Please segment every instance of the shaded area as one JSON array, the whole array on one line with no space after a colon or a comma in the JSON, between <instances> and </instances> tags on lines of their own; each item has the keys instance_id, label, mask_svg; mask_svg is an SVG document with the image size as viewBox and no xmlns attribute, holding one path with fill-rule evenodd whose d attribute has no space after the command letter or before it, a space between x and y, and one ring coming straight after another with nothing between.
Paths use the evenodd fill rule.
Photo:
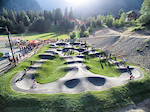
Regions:
<instances>
[{"instance_id":1,"label":"shaded area","mask_svg":"<svg viewBox=\"0 0 150 112\"><path fill-rule=\"evenodd\" d=\"M101 68L104 69L103 63L107 68L107 65L110 67L115 65L111 64L110 63L107 59L101 59L100 62Z\"/></svg>"},{"instance_id":2,"label":"shaded area","mask_svg":"<svg viewBox=\"0 0 150 112\"><path fill-rule=\"evenodd\" d=\"M46 56L46 53L51 53L57 55L59 54L53 51L47 51L44 53Z\"/></svg>"},{"instance_id":3,"label":"shaded area","mask_svg":"<svg viewBox=\"0 0 150 112\"><path fill-rule=\"evenodd\" d=\"M75 43L70 43L70 45L80 45L80 41L79 43L77 42Z\"/></svg>"},{"instance_id":4,"label":"shaded area","mask_svg":"<svg viewBox=\"0 0 150 112\"><path fill-rule=\"evenodd\" d=\"M88 77L87 79L93 84L96 86L103 86L105 84L106 80L104 78L98 77Z\"/></svg>"},{"instance_id":5,"label":"shaded area","mask_svg":"<svg viewBox=\"0 0 150 112\"><path fill-rule=\"evenodd\" d=\"M39 54L39 58L44 59L49 59L54 58L56 57L50 54L45 53L40 55ZM57 56L57 53L56 54Z\"/></svg>"},{"instance_id":6,"label":"shaded area","mask_svg":"<svg viewBox=\"0 0 150 112\"><path fill-rule=\"evenodd\" d=\"M75 56L78 58L84 58L84 56Z\"/></svg>"},{"instance_id":7,"label":"shaded area","mask_svg":"<svg viewBox=\"0 0 150 112\"><path fill-rule=\"evenodd\" d=\"M60 46L67 45L69 44L63 43L56 43L56 45Z\"/></svg>"},{"instance_id":8,"label":"shaded area","mask_svg":"<svg viewBox=\"0 0 150 112\"><path fill-rule=\"evenodd\" d=\"M100 57L98 56L102 53L96 53L92 54L95 55L96 57Z\"/></svg>"},{"instance_id":9,"label":"shaded area","mask_svg":"<svg viewBox=\"0 0 150 112\"><path fill-rule=\"evenodd\" d=\"M30 66L29 68L28 66L29 70L33 69L31 70L36 70L37 68L41 68L39 67Z\"/></svg>"},{"instance_id":10,"label":"shaded area","mask_svg":"<svg viewBox=\"0 0 150 112\"><path fill-rule=\"evenodd\" d=\"M128 68L130 69L122 68L120 69L119 69L121 73L125 73L126 72L130 73L134 68Z\"/></svg>"},{"instance_id":11,"label":"shaded area","mask_svg":"<svg viewBox=\"0 0 150 112\"><path fill-rule=\"evenodd\" d=\"M41 64L44 62L42 61L36 61L36 63Z\"/></svg>"},{"instance_id":12,"label":"shaded area","mask_svg":"<svg viewBox=\"0 0 150 112\"><path fill-rule=\"evenodd\" d=\"M82 63L84 61L69 61L71 62L66 62L63 64L69 64L78 63Z\"/></svg>"},{"instance_id":13,"label":"shaded area","mask_svg":"<svg viewBox=\"0 0 150 112\"><path fill-rule=\"evenodd\" d=\"M14 83L18 83L17 82L22 80L26 77L26 73L23 73L23 74L20 78L16 79Z\"/></svg>"},{"instance_id":14,"label":"shaded area","mask_svg":"<svg viewBox=\"0 0 150 112\"><path fill-rule=\"evenodd\" d=\"M81 54L88 55L89 53L89 51L85 51Z\"/></svg>"},{"instance_id":15,"label":"shaded area","mask_svg":"<svg viewBox=\"0 0 150 112\"><path fill-rule=\"evenodd\" d=\"M77 49L76 50L80 52L82 52L86 50L82 48L81 48Z\"/></svg>"},{"instance_id":16,"label":"shaded area","mask_svg":"<svg viewBox=\"0 0 150 112\"><path fill-rule=\"evenodd\" d=\"M73 57L71 56L67 56L69 57L64 57L65 60L69 59L73 59Z\"/></svg>"},{"instance_id":17,"label":"shaded area","mask_svg":"<svg viewBox=\"0 0 150 112\"><path fill-rule=\"evenodd\" d=\"M80 81L79 79L71 79L73 80L69 80L64 83L68 88L73 88L77 86Z\"/></svg>"},{"instance_id":18,"label":"shaded area","mask_svg":"<svg viewBox=\"0 0 150 112\"><path fill-rule=\"evenodd\" d=\"M71 71L76 71L80 70L76 67L68 67L68 69L66 70Z\"/></svg>"},{"instance_id":19,"label":"shaded area","mask_svg":"<svg viewBox=\"0 0 150 112\"><path fill-rule=\"evenodd\" d=\"M74 50L74 48L70 47L66 47L68 48L63 48L62 51L64 52L68 52L70 50Z\"/></svg>"}]
</instances>

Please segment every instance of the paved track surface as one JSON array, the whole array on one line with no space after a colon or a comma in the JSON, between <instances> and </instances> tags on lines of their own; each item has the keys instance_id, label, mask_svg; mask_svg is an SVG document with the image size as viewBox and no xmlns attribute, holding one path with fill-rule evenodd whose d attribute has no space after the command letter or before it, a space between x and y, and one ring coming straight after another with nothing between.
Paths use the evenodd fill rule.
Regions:
<instances>
[{"instance_id":1,"label":"paved track surface","mask_svg":"<svg viewBox=\"0 0 150 112\"><path fill-rule=\"evenodd\" d=\"M61 93L65 93L72 94L84 92L89 91L100 91L108 89L112 87L119 86L131 81L130 78L129 80L130 75L127 71L125 66L121 64L117 64L120 65L115 67L118 67L121 71L121 75L118 77L108 77L92 73L91 72L87 70L86 66L82 63L83 59L83 55L82 53L78 53L81 55L73 56L68 56L63 54L61 50L58 51L56 47L51 47L44 55L43 53L43 58L35 63L35 64L29 67L27 72L26 77L22 77L24 73L23 72L23 71L16 74L11 81L11 85L12 89L18 92L27 93L52 94ZM53 53L58 54L65 59L68 63L67 68L68 66L69 70L67 74L62 78L55 81L51 83L43 84L36 83L37 87L35 88L33 88L33 76L36 70L43 62L48 60L48 58L52 55L53 55L55 54ZM143 77L143 73L136 68L134 67L129 67L132 69L130 69L134 78L133 80L137 80L142 78ZM111 60L109 58L110 63L114 63L115 64L119 62L112 60ZM90 48L87 50L91 51L88 53L93 53ZM74 51L77 52L79 51Z\"/></svg>"}]
</instances>

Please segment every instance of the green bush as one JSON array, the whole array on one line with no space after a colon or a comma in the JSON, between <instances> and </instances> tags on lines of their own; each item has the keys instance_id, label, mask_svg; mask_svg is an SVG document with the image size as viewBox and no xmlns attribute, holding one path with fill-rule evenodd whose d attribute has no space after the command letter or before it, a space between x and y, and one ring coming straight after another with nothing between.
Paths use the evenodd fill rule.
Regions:
<instances>
[{"instance_id":1,"label":"green bush","mask_svg":"<svg viewBox=\"0 0 150 112\"><path fill-rule=\"evenodd\" d=\"M106 20L106 24L108 27L112 27L113 21L113 16L111 15L107 15Z\"/></svg>"},{"instance_id":2,"label":"green bush","mask_svg":"<svg viewBox=\"0 0 150 112\"><path fill-rule=\"evenodd\" d=\"M89 31L85 31L84 33L84 37L89 37Z\"/></svg>"},{"instance_id":3,"label":"green bush","mask_svg":"<svg viewBox=\"0 0 150 112\"><path fill-rule=\"evenodd\" d=\"M84 32L80 32L79 35L80 33L80 37L84 37Z\"/></svg>"},{"instance_id":4,"label":"green bush","mask_svg":"<svg viewBox=\"0 0 150 112\"><path fill-rule=\"evenodd\" d=\"M70 34L70 38L73 39L76 37L76 32L71 32Z\"/></svg>"},{"instance_id":5,"label":"green bush","mask_svg":"<svg viewBox=\"0 0 150 112\"><path fill-rule=\"evenodd\" d=\"M131 25L135 25L136 24L135 20L132 20L128 23Z\"/></svg>"},{"instance_id":6,"label":"green bush","mask_svg":"<svg viewBox=\"0 0 150 112\"><path fill-rule=\"evenodd\" d=\"M124 26L126 21L126 15L127 14L123 13L122 12L121 17L119 20L120 27Z\"/></svg>"},{"instance_id":7,"label":"green bush","mask_svg":"<svg viewBox=\"0 0 150 112\"><path fill-rule=\"evenodd\" d=\"M113 21L113 26L115 26L117 28L121 27L120 26L119 20L118 19Z\"/></svg>"},{"instance_id":8,"label":"green bush","mask_svg":"<svg viewBox=\"0 0 150 112\"><path fill-rule=\"evenodd\" d=\"M0 53L0 57L4 56L3 55L3 53Z\"/></svg>"}]
</instances>

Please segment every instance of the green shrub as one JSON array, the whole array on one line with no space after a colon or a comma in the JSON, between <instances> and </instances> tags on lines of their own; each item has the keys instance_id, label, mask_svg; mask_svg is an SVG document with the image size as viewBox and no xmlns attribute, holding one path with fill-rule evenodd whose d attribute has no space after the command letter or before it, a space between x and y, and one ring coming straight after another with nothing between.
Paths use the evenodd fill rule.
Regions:
<instances>
[{"instance_id":1,"label":"green shrub","mask_svg":"<svg viewBox=\"0 0 150 112\"><path fill-rule=\"evenodd\" d=\"M3 53L0 53L0 57L4 56L3 55Z\"/></svg>"},{"instance_id":2,"label":"green shrub","mask_svg":"<svg viewBox=\"0 0 150 112\"><path fill-rule=\"evenodd\" d=\"M85 31L84 33L84 37L89 37L89 31Z\"/></svg>"},{"instance_id":3,"label":"green shrub","mask_svg":"<svg viewBox=\"0 0 150 112\"><path fill-rule=\"evenodd\" d=\"M132 20L128 23L131 25L135 25L136 24L135 20Z\"/></svg>"},{"instance_id":4,"label":"green shrub","mask_svg":"<svg viewBox=\"0 0 150 112\"><path fill-rule=\"evenodd\" d=\"M121 27L120 26L119 20L118 19L113 21L113 26L115 26L117 28Z\"/></svg>"},{"instance_id":5,"label":"green shrub","mask_svg":"<svg viewBox=\"0 0 150 112\"><path fill-rule=\"evenodd\" d=\"M111 15L107 15L106 20L106 24L108 27L112 27L113 21L113 16Z\"/></svg>"},{"instance_id":6,"label":"green shrub","mask_svg":"<svg viewBox=\"0 0 150 112\"><path fill-rule=\"evenodd\" d=\"M76 32L71 32L70 34L70 38L73 39L76 37Z\"/></svg>"},{"instance_id":7,"label":"green shrub","mask_svg":"<svg viewBox=\"0 0 150 112\"><path fill-rule=\"evenodd\" d=\"M122 12L121 17L119 20L120 27L124 26L126 21L126 15L127 14L123 13Z\"/></svg>"}]
</instances>

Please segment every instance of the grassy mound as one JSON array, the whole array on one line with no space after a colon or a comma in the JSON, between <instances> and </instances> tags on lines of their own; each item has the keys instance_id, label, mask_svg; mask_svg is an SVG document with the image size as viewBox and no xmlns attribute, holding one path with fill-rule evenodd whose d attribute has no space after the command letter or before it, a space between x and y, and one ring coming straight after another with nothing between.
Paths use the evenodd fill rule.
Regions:
<instances>
[{"instance_id":1,"label":"grassy mound","mask_svg":"<svg viewBox=\"0 0 150 112\"><path fill-rule=\"evenodd\" d=\"M116 77L120 76L121 73L119 69L118 70L114 64L110 64L106 59L102 59L100 60L96 57L93 55L86 55L86 57L84 61L85 61L85 65L86 65L88 70L96 74L98 74L110 77L115 77L118 76Z\"/></svg>"},{"instance_id":2,"label":"grassy mound","mask_svg":"<svg viewBox=\"0 0 150 112\"><path fill-rule=\"evenodd\" d=\"M44 62L43 63L36 71L36 75L35 76L37 82L42 84L45 83L53 82L54 81L65 76L66 75L68 71L67 67L63 67L67 65L63 63L67 62L62 58L58 56L54 56L56 57L51 57L48 61Z\"/></svg>"}]
</instances>

